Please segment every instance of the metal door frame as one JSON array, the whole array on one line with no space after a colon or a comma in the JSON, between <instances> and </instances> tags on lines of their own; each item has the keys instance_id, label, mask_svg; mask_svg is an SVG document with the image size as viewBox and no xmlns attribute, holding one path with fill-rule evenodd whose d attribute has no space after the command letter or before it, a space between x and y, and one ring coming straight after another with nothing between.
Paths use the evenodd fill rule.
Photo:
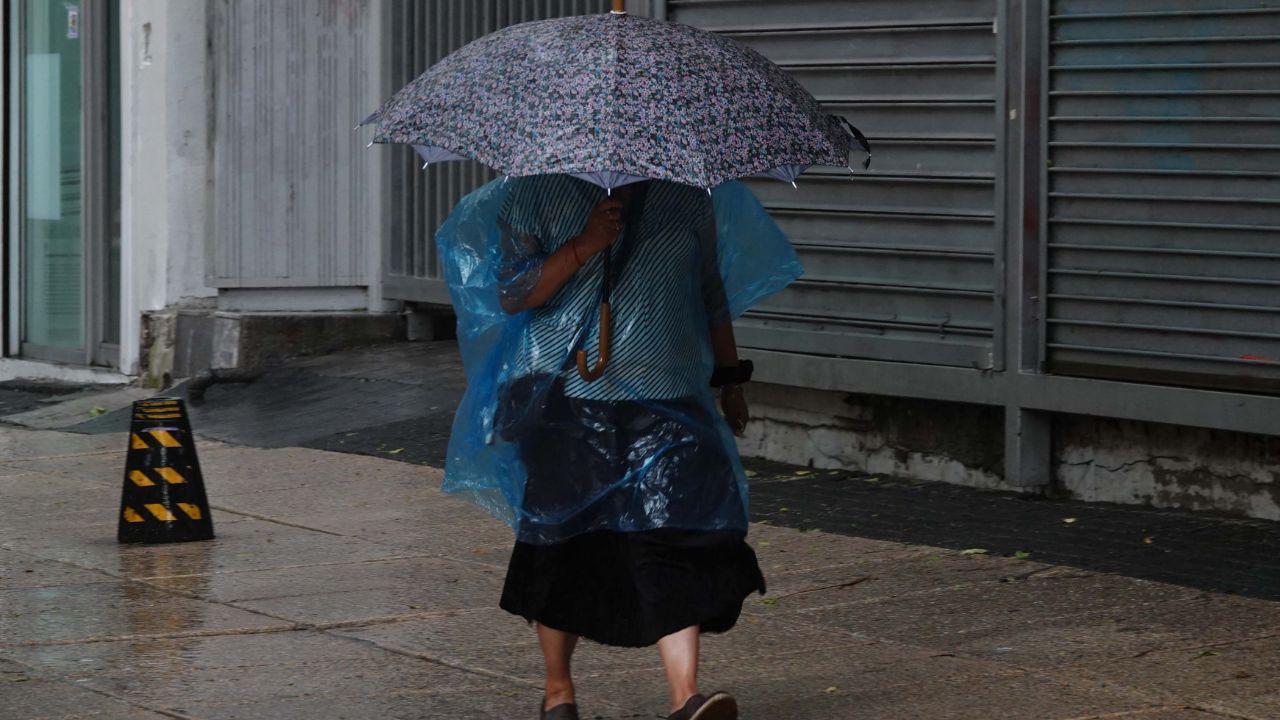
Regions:
<instances>
[{"instance_id":1,"label":"metal door frame","mask_svg":"<svg viewBox=\"0 0 1280 720\"><path fill-rule=\"evenodd\" d=\"M82 2L79 7L81 82L81 275L82 289L81 308L83 347L74 349L38 345L25 341L24 231L22 223L25 185L20 181L24 159L22 143L26 120L23 110L22 43L25 19L21 0L11 0L5 5L6 25L15 36L7 37L6 98L20 98L10 106L7 169L7 288L6 325L8 329L7 350L13 354L35 360L119 367L119 345L102 342L106 325L104 295L107 282L101 271L106 251L105 217L107 152L108 132L106 28L110 27L102 3Z\"/></svg>"}]
</instances>

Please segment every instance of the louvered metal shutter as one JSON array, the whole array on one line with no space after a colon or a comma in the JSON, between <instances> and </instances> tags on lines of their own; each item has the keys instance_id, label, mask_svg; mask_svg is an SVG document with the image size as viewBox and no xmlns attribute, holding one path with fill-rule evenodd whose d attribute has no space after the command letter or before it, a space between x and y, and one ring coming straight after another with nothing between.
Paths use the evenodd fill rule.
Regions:
<instances>
[{"instance_id":1,"label":"louvered metal shutter","mask_svg":"<svg viewBox=\"0 0 1280 720\"><path fill-rule=\"evenodd\" d=\"M1050 22L1048 289L1047 333L1049 370L1059 373L1275 392L1280 384L1280 2L1253 0L1054 0Z\"/></svg>"},{"instance_id":2,"label":"louvered metal shutter","mask_svg":"<svg viewBox=\"0 0 1280 720\"><path fill-rule=\"evenodd\" d=\"M385 263L384 296L394 299L446 304L450 301L441 276L434 240L436 230L461 197L494 177L493 173L477 163L458 161L435 164L424 171L417 156L408 146L393 146L386 149L394 154L390 180L391 225ZM389 10L389 94L401 88L443 57L473 40L508 25L548 18L609 11L610 0L393 0Z\"/></svg>"},{"instance_id":3,"label":"louvered metal shutter","mask_svg":"<svg viewBox=\"0 0 1280 720\"><path fill-rule=\"evenodd\" d=\"M214 234L210 248L208 285L221 288L358 286L369 282L366 244L371 225L370 166L359 157L364 148L350 132L354 118L362 117L374 100L370 71L373 5L367 0L302 0L287 3L262 0L218 0L211 4L210 72L213 80L214 183L212 187Z\"/></svg>"},{"instance_id":4,"label":"louvered metal shutter","mask_svg":"<svg viewBox=\"0 0 1280 720\"><path fill-rule=\"evenodd\" d=\"M872 170L851 175L845 168L814 168L801 179L798 190L774 180L750 183L798 249L807 270L804 278L742 319L737 330L740 344L750 347L810 354L966 366L990 367L996 312L996 196L997 90L995 0L796 0L785 2L726 0L668 0L667 18L713 30L747 43L787 69L832 110L845 115L869 136L875 151Z\"/></svg>"}]
</instances>

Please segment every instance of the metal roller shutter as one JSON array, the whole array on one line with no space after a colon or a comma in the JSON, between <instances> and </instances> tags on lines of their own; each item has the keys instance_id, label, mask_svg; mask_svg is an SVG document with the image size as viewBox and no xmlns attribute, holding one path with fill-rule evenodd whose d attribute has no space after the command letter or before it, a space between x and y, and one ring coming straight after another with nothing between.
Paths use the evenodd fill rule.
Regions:
<instances>
[{"instance_id":1,"label":"metal roller shutter","mask_svg":"<svg viewBox=\"0 0 1280 720\"><path fill-rule=\"evenodd\" d=\"M365 245L369 236L370 172L357 158L362 147L352 135L337 140L334 128L347 128L371 103L369 62L377 39L371 20L373 7L367 0L337 3L325 0L285 3L262 0L218 0L209 4L212 110L209 120L213 141L212 217L214 232L208 252L208 285L221 288L357 286L369 282Z\"/></svg>"},{"instance_id":2,"label":"metal roller shutter","mask_svg":"<svg viewBox=\"0 0 1280 720\"><path fill-rule=\"evenodd\" d=\"M435 164L424 171L416 154L406 146L394 146L390 183L390 228L384 275L384 294L387 298L445 304L450 302L443 282L434 243L435 231L461 197L494 177L494 173L477 163L460 161ZM473 40L508 25L554 17L607 12L610 0L394 0L389 6L389 84L387 95L402 87L443 57Z\"/></svg>"},{"instance_id":3,"label":"metal roller shutter","mask_svg":"<svg viewBox=\"0 0 1280 720\"><path fill-rule=\"evenodd\" d=\"M1280 2L1252 0L1054 0L1049 25L1048 311L1046 332L1049 370L1059 373L1273 392L1280 387L1280 110Z\"/></svg>"},{"instance_id":4,"label":"metal roller shutter","mask_svg":"<svg viewBox=\"0 0 1280 720\"><path fill-rule=\"evenodd\" d=\"M742 346L797 353L990 368L996 312L996 157L997 137L996 0L795 0L787 2L732 0L668 0L666 18L720 32L748 44L786 68L833 111L848 116L871 140L875 155L870 173L831 168L813 169L801 179L798 190L776 181L751 181L752 187L797 247L808 271L800 281L744 318L737 327Z\"/></svg>"}]
</instances>

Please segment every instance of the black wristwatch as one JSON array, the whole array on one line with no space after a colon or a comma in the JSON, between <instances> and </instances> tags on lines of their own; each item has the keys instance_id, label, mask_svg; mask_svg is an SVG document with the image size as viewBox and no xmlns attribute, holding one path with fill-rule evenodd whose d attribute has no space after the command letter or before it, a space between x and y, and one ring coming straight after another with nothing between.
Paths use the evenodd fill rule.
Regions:
<instances>
[{"instance_id":1,"label":"black wristwatch","mask_svg":"<svg viewBox=\"0 0 1280 720\"><path fill-rule=\"evenodd\" d=\"M716 367L710 381L711 387L721 387L725 385L740 385L750 381L753 373L753 364L751 360L741 360L737 366Z\"/></svg>"}]
</instances>

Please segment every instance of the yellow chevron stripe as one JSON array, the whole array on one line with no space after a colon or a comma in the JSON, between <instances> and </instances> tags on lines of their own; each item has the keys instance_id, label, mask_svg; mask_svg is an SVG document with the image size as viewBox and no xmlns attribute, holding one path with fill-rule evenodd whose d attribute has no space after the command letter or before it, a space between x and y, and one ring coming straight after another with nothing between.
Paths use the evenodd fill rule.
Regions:
<instances>
[{"instance_id":1,"label":"yellow chevron stripe","mask_svg":"<svg viewBox=\"0 0 1280 720\"><path fill-rule=\"evenodd\" d=\"M193 504L182 502L178 502L177 504L192 520L200 520L202 516L200 508Z\"/></svg>"},{"instance_id":2,"label":"yellow chevron stripe","mask_svg":"<svg viewBox=\"0 0 1280 720\"><path fill-rule=\"evenodd\" d=\"M155 485L155 483L143 473L139 470L131 470L128 475L129 479L139 486L145 487Z\"/></svg>"},{"instance_id":3,"label":"yellow chevron stripe","mask_svg":"<svg viewBox=\"0 0 1280 720\"><path fill-rule=\"evenodd\" d=\"M181 413L175 412L158 413L148 412L137 414L137 419L146 420L177 419L181 417Z\"/></svg>"},{"instance_id":4,"label":"yellow chevron stripe","mask_svg":"<svg viewBox=\"0 0 1280 720\"><path fill-rule=\"evenodd\" d=\"M123 511L123 516L126 521L131 523L144 522L144 518L130 507L126 506Z\"/></svg>"},{"instance_id":5,"label":"yellow chevron stripe","mask_svg":"<svg viewBox=\"0 0 1280 720\"><path fill-rule=\"evenodd\" d=\"M176 438L174 438L170 432L166 430L153 429L148 431L162 446L172 448L182 447Z\"/></svg>"},{"instance_id":6,"label":"yellow chevron stripe","mask_svg":"<svg viewBox=\"0 0 1280 720\"><path fill-rule=\"evenodd\" d=\"M149 446L143 441L141 437L135 433L131 433L131 449L145 449Z\"/></svg>"},{"instance_id":7,"label":"yellow chevron stripe","mask_svg":"<svg viewBox=\"0 0 1280 720\"><path fill-rule=\"evenodd\" d=\"M177 519L164 505L157 503L150 503L144 505L157 519L167 521L172 521Z\"/></svg>"},{"instance_id":8,"label":"yellow chevron stripe","mask_svg":"<svg viewBox=\"0 0 1280 720\"><path fill-rule=\"evenodd\" d=\"M185 483L186 481L184 477L171 467L155 468L156 473L164 480L169 483L174 484Z\"/></svg>"},{"instance_id":9,"label":"yellow chevron stripe","mask_svg":"<svg viewBox=\"0 0 1280 720\"><path fill-rule=\"evenodd\" d=\"M168 399L166 400L147 400L139 401L138 405L145 407L156 407L177 406L178 404L177 400Z\"/></svg>"}]
</instances>

